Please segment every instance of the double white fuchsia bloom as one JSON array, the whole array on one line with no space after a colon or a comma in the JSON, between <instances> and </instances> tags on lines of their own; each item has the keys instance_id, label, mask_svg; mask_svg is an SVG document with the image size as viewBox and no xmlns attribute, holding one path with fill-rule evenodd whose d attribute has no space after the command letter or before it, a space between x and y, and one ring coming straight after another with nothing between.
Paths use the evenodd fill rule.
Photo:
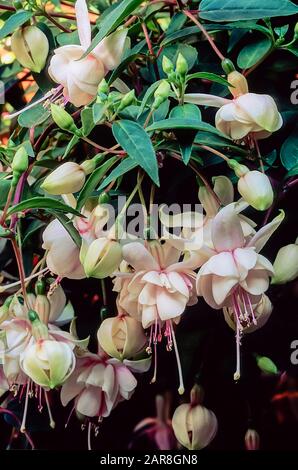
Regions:
<instances>
[{"instance_id":1,"label":"double white fuchsia bloom","mask_svg":"<svg viewBox=\"0 0 298 470\"><path fill-rule=\"evenodd\" d=\"M60 47L55 50L48 69L48 73L54 81L63 87L63 94L66 100L78 107L88 104L95 98L99 84L109 70L114 69L120 63L126 43L127 30L123 29L115 32L102 40L86 57L82 58L91 44L91 28L87 6L85 0L77 0L75 4L78 32L80 41L80 45L68 45Z\"/></svg>"},{"instance_id":2,"label":"double white fuchsia bloom","mask_svg":"<svg viewBox=\"0 0 298 470\"><path fill-rule=\"evenodd\" d=\"M200 269L197 278L197 291L212 308L219 309L225 307L232 308L237 332L237 368L234 379L240 378L240 357L239 353L240 337L243 329L257 323L255 312L255 307L261 300L269 285L269 278L274 272L272 264L263 256L259 252L272 234L278 228L284 217L284 213L281 214L251 237L245 238L239 218L235 211L234 206L231 204L220 210L213 221L211 233L214 249L207 252L209 259Z\"/></svg>"},{"instance_id":3,"label":"double white fuchsia bloom","mask_svg":"<svg viewBox=\"0 0 298 470\"><path fill-rule=\"evenodd\" d=\"M252 136L252 140L257 140L265 138L281 128L283 121L275 102L270 95L253 93L249 92L246 78L236 70L227 75L228 82L232 85L229 89L233 96L233 100L209 94L193 93L195 94L186 94L184 98L185 102L215 107L220 109L216 112L215 123L218 130L235 140L241 140L250 135Z\"/></svg>"}]
</instances>

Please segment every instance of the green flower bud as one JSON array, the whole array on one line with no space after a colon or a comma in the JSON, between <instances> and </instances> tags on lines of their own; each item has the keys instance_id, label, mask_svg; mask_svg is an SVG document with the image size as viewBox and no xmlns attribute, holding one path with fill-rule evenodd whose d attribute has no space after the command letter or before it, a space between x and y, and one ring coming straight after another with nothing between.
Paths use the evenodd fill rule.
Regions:
<instances>
[{"instance_id":1,"label":"green flower bud","mask_svg":"<svg viewBox=\"0 0 298 470\"><path fill-rule=\"evenodd\" d=\"M176 65L176 72L180 75L184 77L188 71L188 64L186 60L182 54L180 53L179 53L177 58Z\"/></svg>"},{"instance_id":2,"label":"green flower bud","mask_svg":"<svg viewBox=\"0 0 298 470\"><path fill-rule=\"evenodd\" d=\"M54 121L58 126L60 128L67 131L77 134L79 130L75 124L73 119L71 115L63 108L62 107L52 103L51 106L51 111L52 117Z\"/></svg>"},{"instance_id":3,"label":"green flower bud","mask_svg":"<svg viewBox=\"0 0 298 470\"><path fill-rule=\"evenodd\" d=\"M106 192L102 192L104 193L101 193L98 199L98 204L105 204L109 203L111 199L109 194Z\"/></svg>"},{"instance_id":4,"label":"green flower bud","mask_svg":"<svg viewBox=\"0 0 298 470\"><path fill-rule=\"evenodd\" d=\"M281 247L277 254L276 258L273 265L274 271L274 276L271 282L273 284L284 284L293 280L297 278L298 274L298 238L295 243L291 244Z\"/></svg>"},{"instance_id":5,"label":"green flower bud","mask_svg":"<svg viewBox=\"0 0 298 470\"><path fill-rule=\"evenodd\" d=\"M232 61L228 59L224 59L221 63L222 68L223 70L227 75L232 72L235 71L235 67Z\"/></svg>"},{"instance_id":6,"label":"green flower bud","mask_svg":"<svg viewBox=\"0 0 298 470\"><path fill-rule=\"evenodd\" d=\"M87 277L92 277L102 279L111 275L119 266L122 260L122 249L119 242L102 237L93 241L88 248L82 243L80 258L83 265Z\"/></svg>"},{"instance_id":7,"label":"green flower bud","mask_svg":"<svg viewBox=\"0 0 298 470\"><path fill-rule=\"evenodd\" d=\"M165 55L164 54L162 61L162 68L165 74L169 75L170 74L174 71L174 65L172 61Z\"/></svg>"},{"instance_id":8,"label":"green flower bud","mask_svg":"<svg viewBox=\"0 0 298 470\"><path fill-rule=\"evenodd\" d=\"M121 101L117 111L119 112L128 106L129 106L134 102L135 98L135 90L132 90L125 95L124 96Z\"/></svg>"},{"instance_id":9,"label":"green flower bud","mask_svg":"<svg viewBox=\"0 0 298 470\"><path fill-rule=\"evenodd\" d=\"M14 32L11 38L11 47L17 59L23 67L25 67L34 72L38 73L44 68L49 50L49 45L47 37L37 26L25 26Z\"/></svg>"},{"instance_id":10,"label":"green flower bud","mask_svg":"<svg viewBox=\"0 0 298 470\"><path fill-rule=\"evenodd\" d=\"M12 186L16 186L17 183L21 175L28 169L29 163L28 154L25 148L24 147L20 147L15 154L11 165L13 172Z\"/></svg>"}]
</instances>

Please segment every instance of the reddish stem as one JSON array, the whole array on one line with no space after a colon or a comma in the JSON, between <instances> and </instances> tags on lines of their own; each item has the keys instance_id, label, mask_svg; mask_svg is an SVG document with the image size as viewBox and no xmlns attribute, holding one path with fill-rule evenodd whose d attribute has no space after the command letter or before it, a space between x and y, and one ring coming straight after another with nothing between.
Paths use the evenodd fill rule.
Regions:
<instances>
[{"instance_id":1,"label":"reddish stem","mask_svg":"<svg viewBox=\"0 0 298 470\"><path fill-rule=\"evenodd\" d=\"M11 411L2 407L0 407L0 413L5 414L7 414L13 417L18 424L20 428L21 427L21 423L18 417ZM31 446L32 450L36 449L35 448L35 446L29 434L25 431L24 430L24 434L27 440Z\"/></svg>"}]
</instances>

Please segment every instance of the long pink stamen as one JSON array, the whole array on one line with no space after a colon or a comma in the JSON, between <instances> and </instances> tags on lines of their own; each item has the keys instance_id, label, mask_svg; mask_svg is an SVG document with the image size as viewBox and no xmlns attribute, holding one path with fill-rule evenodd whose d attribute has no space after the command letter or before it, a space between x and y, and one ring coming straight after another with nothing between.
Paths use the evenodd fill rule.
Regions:
<instances>
[{"instance_id":1,"label":"long pink stamen","mask_svg":"<svg viewBox=\"0 0 298 470\"><path fill-rule=\"evenodd\" d=\"M157 344L158 343L154 342L154 373L150 383L154 383L156 382L157 374Z\"/></svg>"},{"instance_id":2,"label":"long pink stamen","mask_svg":"<svg viewBox=\"0 0 298 470\"><path fill-rule=\"evenodd\" d=\"M178 371L179 379L179 385L178 392L181 396L183 394L185 390L184 386L182 369L181 364L179 353L178 349L175 335L172 323L170 320L171 336L173 340L174 347L176 358Z\"/></svg>"},{"instance_id":3,"label":"long pink stamen","mask_svg":"<svg viewBox=\"0 0 298 470\"><path fill-rule=\"evenodd\" d=\"M28 408L29 393L30 387L30 380L28 380L27 384L27 388L25 398L25 403L24 408L22 421L20 429L21 432L24 433L26 432L26 420Z\"/></svg>"},{"instance_id":4,"label":"long pink stamen","mask_svg":"<svg viewBox=\"0 0 298 470\"><path fill-rule=\"evenodd\" d=\"M53 418L49 402L48 397L48 395L46 391L44 390L45 399L47 407L49 417L50 421L50 423L49 423L51 428L54 429L55 427L55 420L54 422Z\"/></svg>"}]
</instances>

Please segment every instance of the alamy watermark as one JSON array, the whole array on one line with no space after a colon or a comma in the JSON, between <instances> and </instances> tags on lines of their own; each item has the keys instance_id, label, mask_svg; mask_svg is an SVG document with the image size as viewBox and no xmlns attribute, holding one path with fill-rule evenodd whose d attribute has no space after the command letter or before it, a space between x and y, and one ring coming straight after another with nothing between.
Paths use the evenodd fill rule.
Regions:
<instances>
[{"instance_id":1,"label":"alamy watermark","mask_svg":"<svg viewBox=\"0 0 298 470\"><path fill-rule=\"evenodd\" d=\"M298 79L291 82L290 88L294 90L291 94L290 99L291 103L295 105L298 104Z\"/></svg>"}]
</instances>

